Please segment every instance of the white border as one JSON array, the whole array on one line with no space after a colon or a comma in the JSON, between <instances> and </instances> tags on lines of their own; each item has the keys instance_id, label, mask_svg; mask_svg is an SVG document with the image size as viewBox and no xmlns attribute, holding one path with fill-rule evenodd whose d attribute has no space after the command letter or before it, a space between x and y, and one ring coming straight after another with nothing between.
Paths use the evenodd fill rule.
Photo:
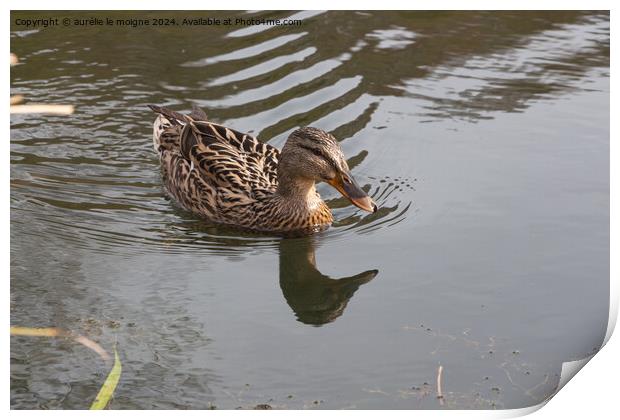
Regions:
<instances>
[{"instance_id":1,"label":"white border","mask_svg":"<svg viewBox=\"0 0 620 420\"><path fill-rule=\"evenodd\" d=\"M10 23L9 10L112 10L116 9L137 10L199 10L212 8L233 10L246 9L298 10L307 9L405 9L413 7L419 10L519 10L523 9L542 10L556 9L611 10L611 34L616 32L614 2L594 0L588 1L497 1L483 0L463 2L434 0L425 2L383 1L349 1L338 3L323 0L290 2L286 1L232 1L207 3L203 1L173 2L166 0L93 1L87 2L57 0L53 1L9 1L8 8L2 8L2 23ZM559 417L568 419L588 417L597 418L608 418L610 414L617 411L615 403L619 361L620 345L617 338L613 338L607 344L580 373L580 379L571 381L559 394L552 398L545 409L536 412L532 417L543 419ZM294 412L295 417L322 416L344 418L372 416L386 416L392 418L469 418L473 419L514 417L531 413L545 404L529 408L494 412L484 411L348 411ZM3 106L5 140L1 142L5 165L1 165L3 208L4 215L1 230L4 245L1 268L5 282L3 305L5 314L9 315L9 187L10 167L9 131L10 119L6 100ZM611 217L610 317L605 342L609 340L614 329L618 312L618 264L612 257L618 254L618 220ZM249 416L287 417L291 415L291 411L215 411L206 413L199 411L169 413L150 410L147 415L164 418L172 414L202 419L206 415L221 418L235 418ZM619 209L618 202L618 132L616 120L611 119L611 167L611 215L618 214ZM0 334L4 349L2 368L3 378L2 397L5 402L4 406L9 412L9 335L7 329L5 334ZM45 412L41 411L11 411L10 415L29 418L43 416L62 419L87 415L82 411ZM618 115L617 96L617 83L611 78L611 115ZM89 416L119 416L123 418L137 414L129 411L89 412ZM578 362L564 364L562 382L570 373L575 374L582 365ZM618 54L615 39L611 44L611 68L617 68ZM9 54L10 41L6 27L2 51L5 57ZM2 68L7 73L4 80L9 82L8 65Z\"/></svg>"}]
</instances>

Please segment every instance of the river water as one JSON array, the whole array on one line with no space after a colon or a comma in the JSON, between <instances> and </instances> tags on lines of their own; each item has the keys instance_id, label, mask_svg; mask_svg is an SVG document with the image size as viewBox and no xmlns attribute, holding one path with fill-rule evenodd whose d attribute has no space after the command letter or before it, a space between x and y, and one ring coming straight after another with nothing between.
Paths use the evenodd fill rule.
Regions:
<instances>
[{"instance_id":1,"label":"river water","mask_svg":"<svg viewBox=\"0 0 620 420\"><path fill-rule=\"evenodd\" d=\"M74 104L73 116L11 115L11 324L30 327L54 326L79 333L118 353L124 369L110 409L251 408L263 403L275 408L396 408L400 409L517 408L538 404L554 392L563 362L589 356L600 347L607 327L609 297L609 13L590 12L12 12L11 49L21 60L11 71L11 91L34 103ZM335 134L357 179L381 208L375 215L361 212L323 183L317 187L334 212L335 222L331 229L308 238L283 238L219 228L180 209L164 195L151 139L153 115L146 106L152 102L186 112L196 103L213 119L281 148L291 130L304 125L318 126ZM88 349L67 339L11 337L11 408L88 408L111 367ZM301 18L300 26L22 27L15 19L57 18ZM437 372L442 365L442 398L437 398Z\"/></svg>"}]
</instances>

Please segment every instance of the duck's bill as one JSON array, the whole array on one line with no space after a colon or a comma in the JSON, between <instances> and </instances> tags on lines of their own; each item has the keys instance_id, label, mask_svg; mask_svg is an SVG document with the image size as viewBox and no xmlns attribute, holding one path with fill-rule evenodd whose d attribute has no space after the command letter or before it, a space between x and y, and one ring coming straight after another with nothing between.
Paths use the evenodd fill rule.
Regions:
<instances>
[{"instance_id":1,"label":"duck's bill","mask_svg":"<svg viewBox=\"0 0 620 420\"><path fill-rule=\"evenodd\" d=\"M338 190L342 195L351 201L351 203L363 210L373 213L377 210L377 206L369 196L363 191L352 177L350 175L346 176L338 176L332 180L328 181L328 183Z\"/></svg>"}]
</instances>

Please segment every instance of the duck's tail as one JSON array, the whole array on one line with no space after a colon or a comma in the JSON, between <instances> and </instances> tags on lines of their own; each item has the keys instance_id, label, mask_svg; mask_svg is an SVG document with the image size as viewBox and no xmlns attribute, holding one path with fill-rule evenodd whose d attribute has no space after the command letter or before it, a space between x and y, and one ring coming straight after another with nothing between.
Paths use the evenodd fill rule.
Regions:
<instances>
[{"instance_id":1,"label":"duck's tail","mask_svg":"<svg viewBox=\"0 0 620 420\"><path fill-rule=\"evenodd\" d=\"M192 107L192 112L187 115L182 114L164 107L156 106L158 105L149 104L148 107L153 111L165 117L170 120L181 123L185 123L191 121L207 121L207 115L204 110L203 110L194 104Z\"/></svg>"},{"instance_id":2,"label":"duck's tail","mask_svg":"<svg viewBox=\"0 0 620 420\"><path fill-rule=\"evenodd\" d=\"M153 144L155 151L160 152L162 148L167 149L178 147L179 139L179 135L182 127L187 123L194 121L207 121L207 114L201 109L194 104L191 114L185 115L167 108L149 104L148 107L158 115L154 122L153 139Z\"/></svg>"}]
</instances>

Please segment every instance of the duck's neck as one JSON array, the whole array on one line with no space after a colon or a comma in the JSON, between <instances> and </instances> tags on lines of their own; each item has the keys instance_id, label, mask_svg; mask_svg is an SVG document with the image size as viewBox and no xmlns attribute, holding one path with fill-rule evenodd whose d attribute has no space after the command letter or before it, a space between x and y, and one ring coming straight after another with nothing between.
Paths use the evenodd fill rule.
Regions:
<instances>
[{"instance_id":1,"label":"duck's neck","mask_svg":"<svg viewBox=\"0 0 620 420\"><path fill-rule=\"evenodd\" d=\"M271 220L277 224L276 228L280 230L301 230L322 228L328 226L334 221L329 207L322 201L315 188L314 180L302 178L296 178L280 177L279 184L274 196L275 206L275 213Z\"/></svg>"},{"instance_id":2,"label":"duck's neck","mask_svg":"<svg viewBox=\"0 0 620 420\"><path fill-rule=\"evenodd\" d=\"M322 201L316 192L314 179L305 178L290 178L285 176L280 178L276 194L281 197L285 203L292 208L294 208L298 211L307 211L309 215L314 212L318 206Z\"/></svg>"}]
</instances>

